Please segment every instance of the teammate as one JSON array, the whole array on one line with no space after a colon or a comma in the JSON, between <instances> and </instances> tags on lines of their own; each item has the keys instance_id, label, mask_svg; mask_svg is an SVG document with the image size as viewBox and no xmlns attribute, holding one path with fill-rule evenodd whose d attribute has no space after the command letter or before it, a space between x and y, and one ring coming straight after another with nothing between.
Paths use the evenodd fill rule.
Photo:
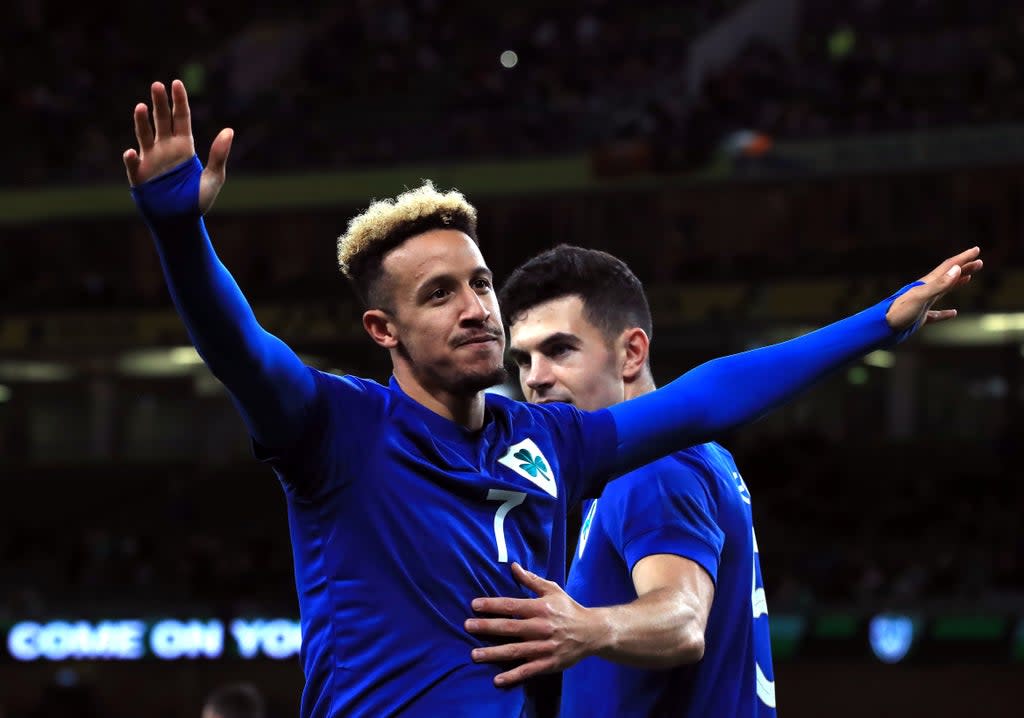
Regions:
<instances>
[{"instance_id":1,"label":"teammate","mask_svg":"<svg viewBox=\"0 0 1024 718\"><path fill-rule=\"evenodd\" d=\"M782 345L709 362L657 391L597 412L583 412L569 405L533 406L482 391L503 377L504 332L490 274L476 244L476 211L458 192L439 193L429 184L371 207L351 221L338 246L341 267L367 305L362 322L371 339L390 353L394 374L386 387L358 377L329 375L305 366L292 350L260 327L237 285L215 255L202 219L223 185L233 131L223 129L214 140L205 171L195 155L186 90L175 80L172 104L162 83L151 85L152 109L136 104L134 118L138 147L122 155L135 201L153 235L172 298L201 357L229 391L252 436L255 454L274 469L285 490L303 634L302 658L306 681L300 711L301 716L460 716L513 718L533 712L529 686L493 687L498 668L470 661L469 650L485 644L462 630L472 596L525 595L505 564L514 560L558 582L564 581L565 513L585 495L597 495L607 480L660 456L707 439L759 415L865 351L899 341L925 322L949 318L954 312L930 310L935 300L981 267L977 248L946 261L933 275L859 314ZM739 390L728 403L714 397Z\"/></svg>"},{"instance_id":2,"label":"teammate","mask_svg":"<svg viewBox=\"0 0 1024 718\"><path fill-rule=\"evenodd\" d=\"M220 687L210 694L205 703L202 711L201 718L266 718L265 705L262 695L255 685L248 683L232 683Z\"/></svg>"},{"instance_id":3,"label":"teammate","mask_svg":"<svg viewBox=\"0 0 1024 718\"><path fill-rule=\"evenodd\" d=\"M564 670L560 718L636 716L720 716L762 718L775 715L775 696L766 605L751 515L751 496L729 452L716 443L707 443L668 455L609 483L600 497L584 504L584 520L565 590L515 566L523 585L539 595L536 599L481 598L473 607L483 613L523 619L468 619L466 628L477 634L515 638L517 642L473 651L478 661L519 661L508 677L519 681L538 671ZM514 271L500 291L500 300L510 331L510 353L518 367L521 387L527 400L538 403L568 402L585 411L594 411L656 390L649 362L652 320L641 282L621 260L600 251L562 245L534 257Z\"/></svg>"}]
</instances>

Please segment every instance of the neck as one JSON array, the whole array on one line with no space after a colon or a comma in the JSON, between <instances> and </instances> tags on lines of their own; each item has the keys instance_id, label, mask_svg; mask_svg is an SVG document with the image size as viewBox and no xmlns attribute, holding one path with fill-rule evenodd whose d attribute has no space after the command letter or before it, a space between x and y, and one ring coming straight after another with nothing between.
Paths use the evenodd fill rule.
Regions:
<instances>
[{"instance_id":1,"label":"neck","mask_svg":"<svg viewBox=\"0 0 1024 718\"><path fill-rule=\"evenodd\" d=\"M654 391L657 387L650 372L645 370L633 381L625 384L624 389L624 400L629 400L650 392Z\"/></svg>"},{"instance_id":2,"label":"neck","mask_svg":"<svg viewBox=\"0 0 1024 718\"><path fill-rule=\"evenodd\" d=\"M401 362L394 365L394 376L402 390L411 398L435 413L456 423L467 429L474 431L481 429L484 422L485 398L482 390L470 395L454 394L445 390L426 386L413 374L405 363Z\"/></svg>"}]
</instances>

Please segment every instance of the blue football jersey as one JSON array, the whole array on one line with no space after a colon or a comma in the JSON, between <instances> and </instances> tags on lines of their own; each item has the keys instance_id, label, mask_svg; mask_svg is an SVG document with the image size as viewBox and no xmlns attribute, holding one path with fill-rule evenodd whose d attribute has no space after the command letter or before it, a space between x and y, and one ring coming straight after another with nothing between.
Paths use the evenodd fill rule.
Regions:
<instances>
[{"instance_id":1,"label":"blue football jersey","mask_svg":"<svg viewBox=\"0 0 1024 718\"><path fill-rule=\"evenodd\" d=\"M705 653L700 663L663 670L636 669L591 656L564 672L560 718L691 717L767 718L775 716L775 693L766 602L753 527L749 492L729 452L711 442L667 456L607 484L601 497L584 505L584 518L567 585L568 594L587 607L627 604L638 598L630 575L635 564L645 556L664 553L683 556L703 567L715 582L715 593L705 632Z\"/></svg>"},{"instance_id":2,"label":"blue football jersey","mask_svg":"<svg viewBox=\"0 0 1024 718\"><path fill-rule=\"evenodd\" d=\"M615 449L615 424L609 412L583 413L568 405L534 406L487 394L484 428L474 433L440 416L406 396L393 378L387 387L371 381L314 372L318 398L303 438L286 452L257 448L257 456L271 464L285 488L303 636L301 657L306 678L301 707L303 718L421 716L517 718L530 712L529 686L498 690L492 678L508 666L472 663L469 652L484 642L463 630L473 598L483 596L531 597L511 576L512 561L552 580L564 583L566 508L597 492Z\"/></svg>"}]
</instances>

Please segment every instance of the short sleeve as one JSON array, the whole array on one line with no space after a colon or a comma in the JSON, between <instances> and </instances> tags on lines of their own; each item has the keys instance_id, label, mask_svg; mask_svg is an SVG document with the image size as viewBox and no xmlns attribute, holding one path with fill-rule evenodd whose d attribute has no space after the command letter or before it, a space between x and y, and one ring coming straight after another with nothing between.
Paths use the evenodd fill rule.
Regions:
<instances>
[{"instance_id":1,"label":"short sleeve","mask_svg":"<svg viewBox=\"0 0 1024 718\"><path fill-rule=\"evenodd\" d=\"M253 439L252 444L254 456L261 462L270 465L288 490L306 494L314 494L327 483L342 483L357 473L363 447L379 427L385 404L384 389L376 383L350 376L338 376L309 368L316 383L316 398L310 409L303 431L292 446L284 449L274 449L263 446Z\"/></svg>"},{"instance_id":2,"label":"short sleeve","mask_svg":"<svg viewBox=\"0 0 1024 718\"><path fill-rule=\"evenodd\" d=\"M658 554L670 554L682 556L699 564L717 583L717 573L724 542L724 533L717 523L717 508L708 489L708 467L701 461L682 461L673 455L645 467L609 485L603 504L610 503L615 507L608 517L619 525L606 527L630 572L643 557Z\"/></svg>"}]
</instances>

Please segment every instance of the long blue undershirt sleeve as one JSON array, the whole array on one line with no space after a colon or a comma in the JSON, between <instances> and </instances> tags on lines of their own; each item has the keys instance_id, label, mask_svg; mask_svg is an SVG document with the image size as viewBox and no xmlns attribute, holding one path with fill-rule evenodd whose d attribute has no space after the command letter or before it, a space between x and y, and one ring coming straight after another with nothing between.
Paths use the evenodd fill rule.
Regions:
<instances>
[{"instance_id":1,"label":"long blue undershirt sleeve","mask_svg":"<svg viewBox=\"0 0 1024 718\"><path fill-rule=\"evenodd\" d=\"M196 156L167 172L131 189L132 196L153 236L171 297L194 345L212 372L227 388L254 438L267 448L285 448L291 446L299 437L316 398L315 380L306 366L288 346L261 327L235 281L216 255L209 238L198 205L201 164Z\"/></svg>"},{"instance_id":2,"label":"long blue undershirt sleeve","mask_svg":"<svg viewBox=\"0 0 1024 718\"><path fill-rule=\"evenodd\" d=\"M893 332L885 318L891 303L918 282L907 286L882 302L859 313L789 341L713 360L696 367L658 390L610 407L618 437L612 477L643 465L661 456L714 439L726 431L754 420L810 386L828 373L875 349L900 342L915 330L915 326L901 332Z\"/></svg>"}]
</instances>

